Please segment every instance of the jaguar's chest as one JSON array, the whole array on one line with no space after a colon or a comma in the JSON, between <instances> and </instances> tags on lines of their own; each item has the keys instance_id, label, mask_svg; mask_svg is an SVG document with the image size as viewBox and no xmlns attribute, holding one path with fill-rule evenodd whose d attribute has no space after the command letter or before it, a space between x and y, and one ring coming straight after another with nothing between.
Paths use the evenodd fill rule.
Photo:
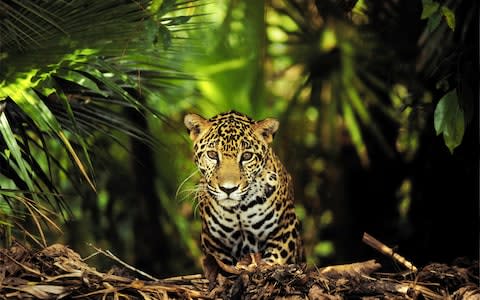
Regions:
<instances>
[{"instance_id":1,"label":"jaguar's chest","mask_svg":"<svg viewBox=\"0 0 480 300\"><path fill-rule=\"evenodd\" d=\"M227 207L211 198L206 199L205 205L202 210L204 224L204 228L212 238L219 241L225 246L232 257L240 258L247 253L256 252L261 252L266 246L266 242L272 234L278 231L281 226L281 220L285 206L280 193L284 193L284 189L279 187L277 175L268 174L270 178L263 178L252 184L251 190L234 206L228 205Z\"/></svg>"},{"instance_id":2,"label":"jaguar's chest","mask_svg":"<svg viewBox=\"0 0 480 300\"><path fill-rule=\"evenodd\" d=\"M206 225L212 237L221 241L223 245L227 246L230 252L233 257L239 258L248 253L261 251L266 247L265 243L272 232L276 231L279 226L281 211L276 210L274 203L269 199L264 200L258 196L236 207L226 208L214 204L206 209L206 213L211 213L205 217Z\"/></svg>"}]
</instances>

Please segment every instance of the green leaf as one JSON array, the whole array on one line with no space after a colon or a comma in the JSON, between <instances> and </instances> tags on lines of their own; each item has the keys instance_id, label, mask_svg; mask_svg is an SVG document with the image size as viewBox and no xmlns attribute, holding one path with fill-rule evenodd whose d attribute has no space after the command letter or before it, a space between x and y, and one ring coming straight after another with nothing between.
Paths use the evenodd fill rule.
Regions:
<instances>
[{"instance_id":1,"label":"green leaf","mask_svg":"<svg viewBox=\"0 0 480 300\"><path fill-rule=\"evenodd\" d=\"M157 10L159 14L164 14L172 9L172 7L174 7L176 1L174 0L165 0L161 2L160 10Z\"/></svg>"},{"instance_id":2,"label":"green leaf","mask_svg":"<svg viewBox=\"0 0 480 300\"><path fill-rule=\"evenodd\" d=\"M86 142L80 133L79 127L75 118L74 113L65 93L64 93L59 85L57 85L57 95L63 102L65 106L67 113L68 117L72 123L74 129L73 133L77 141L80 145L83 151L86 160L88 164L87 166L90 173L93 178L93 165L90 158L88 151L87 143ZM86 173L86 170L84 175L86 179L90 184L95 191L94 183ZM85 169L82 164L77 162L77 165L83 174L83 169ZM66 143L66 149L71 149ZM71 153L75 158L76 153ZM74 158L75 162L77 160Z\"/></svg>"},{"instance_id":3,"label":"green leaf","mask_svg":"<svg viewBox=\"0 0 480 300\"><path fill-rule=\"evenodd\" d=\"M352 107L348 101L342 101L342 106L343 114L345 125L349 133L358 155L363 165L368 165L369 161L365 145L363 139L360 127L357 121L354 113Z\"/></svg>"},{"instance_id":4,"label":"green leaf","mask_svg":"<svg viewBox=\"0 0 480 300\"><path fill-rule=\"evenodd\" d=\"M430 33L434 31L440 24L442 17L441 13L438 11L437 11L430 17L429 17L427 25L427 31Z\"/></svg>"},{"instance_id":5,"label":"green leaf","mask_svg":"<svg viewBox=\"0 0 480 300\"><path fill-rule=\"evenodd\" d=\"M179 25L184 24L189 21L191 17L189 16L177 16L179 17L172 18L172 20L166 24L164 25L170 26L175 25Z\"/></svg>"},{"instance_id":6,"label":"green leaf","mask_svg":"<svg viewBox=\"0 0 480 300\"><path fill-rule=\"evenodd\" d=\"M422 0L422 4L423 8L421 16L421 19L425 19L429 18L439 9L440 5L438 2L430 0Z\"/></svg>"},{"instance_id":7,"label":"green leaf","mask_svg":"<svg viewBox=\"0 0 480 300\"><path fill-rule=\"evenodd\" d=\"M50 110L34 91L29 89L23 89L14 85L9 85L11 86L4 87L4 90L12 99L27 115L31 117L37 126L42 130L49 133L60 131L61 128L56 119Z\"/></svg>"},{"instance_id":8,"label":"green leaf","mask_svg":"<svg viewBox=\"0 0 480 300\"><path fill-rule=\"evenodd\" d=\"M329 256L333 254L335 250L334 244L330 241L324 241L317 243L314 248L314 252L316 256L317 255L323 257Z\"/></svg>"},{"instance_id":9,"label":"green leaf","mask_svg":"<svg viewBox=\"0 0 480 300\"><path fill-rule=\"evenodd\" d=\"M452 10L445 6L441 6L441 11L446 20L447 25L451 28L452 31L456 30L455 29L456 21L454 12Z\"/></svg>"},{"instance_id":10,"label":"green leaf","mask_svg":"<svg viewBox=\"0 0 480 300\"><path fill-rule=\"evenodd\" d=\"M5 152L9 159L10 153L11 153L17 165L11 160L8 160L12 167L18 170L18 174L27 185L31 191L35 190L33 182L29 172L30 168L28 163L24 159L22 155L22 151L17 142L14 134L6 117L6 113L0 113L0 133L4 140L10 152L9 153Z\"/></svg>"},{"instance_id":11,"label":"green leaf","mask_svg":"<svg viewBox=\"0 0 480 300\"><path fill-rule=\"evenodd\" d=\"M85 87L85 90L90 90L101 95L105 97L109 95L108 94L107 92L99 88L97 83L92 80L92 79L85 76L85 74L74 69L72 70L68 70L64 73L60 73L56 75L66 80L72 81L73 82L81 86ZM45 95L49 95L49 93L42 93Z\"/></svg>"},{"instance_id":12,"label":"green leaf","mask_svg":"<svg viewBox=\"0 0 480 300\"><path fill-rule=\"evenodd\" d=\"M163 42L163 46L165 50L169 48L171 46L172 42L172 37L170 32L166 26L162 25L158 28L157 38L155 39L160 40Z\"/></svg>"},{"instance_id":13,"label":"green leaf","mask_svg":"<svg viewBox=\"0 0 480 300\"><path fill-rule=\"evenodd\" d=\"M454 89L442 97L442 98L437 105L434 114L434 125L437 135L444 133L443 134L444 140L451 153L457 146L461 144L463 138L465 126L465 119L463 110L459 104L456 89Z\"/></svg>"},{"instance_id":14,"label":"green leaf","mask_svg":"<svg viewBox=\"0 0 480 300\"><path fill-rule=\"evenodd\" d=\"M163 4L163 0L154 0L151 2L150 9L149 7L150 12L155 13L157 13L162 5Z\"/></svg>"}]
</instances>

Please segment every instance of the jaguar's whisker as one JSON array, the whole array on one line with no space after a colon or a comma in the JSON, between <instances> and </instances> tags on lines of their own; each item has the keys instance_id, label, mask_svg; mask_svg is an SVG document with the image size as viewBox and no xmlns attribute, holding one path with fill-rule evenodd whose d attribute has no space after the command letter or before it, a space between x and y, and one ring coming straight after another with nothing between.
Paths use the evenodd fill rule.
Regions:
<instances>
[{"instance_id":1,"label":"jaguar's whisker","mask_svg":"<svg viewBox=\"0 0 480 300\"><path fill-rule=\"evenodd\" d=\"M192 198L192 195L194 195L199 191L198 190L197 188L190 188L192 189L188 189L184 190L177 195L176 199L178 202L182 202L186 200L187 199ZM183 195L180 197L178 196ZM194 200L195 196L193 198Z\"/></svg>"},{"instance_id":2,"label":"jaguar's whisker","mask_svg":"<svg viewBox=\"0 0 480 300\"><path fill-rule=\"evenodd\" d=\"M198 196L198 193L204 189L204 184L202 184L200 183L190 188L180 191L177 196L179 196L186 193L186 195L180 198L180 201L182 201L191 196L194 195L193 197L193 201L195 201Z\"/></svg>"},{"instance_id":3,"label":"jaguar's whisker","mask_svg":"<svg viewBox=\"0 0 480 300\"><path fill-rule=\"evenodd\" d=\"M181 191L182 187L186 184L186 182L190 179L195 175L198 173L198 169L197 169L193 172L182 181L176 191L175 195L175 199L177 199L178 196Z\"/></svg>"}]
</instances>

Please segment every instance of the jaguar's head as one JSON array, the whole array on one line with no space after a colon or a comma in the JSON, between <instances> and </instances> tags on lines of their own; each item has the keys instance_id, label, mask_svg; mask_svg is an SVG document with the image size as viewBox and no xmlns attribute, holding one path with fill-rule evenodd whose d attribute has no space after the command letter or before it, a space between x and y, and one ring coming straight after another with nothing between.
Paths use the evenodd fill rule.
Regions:
<instances>
[{"instance_id":1,"label":"jaguar's head","mask_svg":"<svg viewBox=\"0 0 480 300\"><path fill-rule=\"evenodd\" d=\"M245 115L232 111L215 116L208 120L196 114L189 114L185 116L184 122L194 143L194 159L204 179L207 191L223 206L236 206L252 187L255 179L264 166L270 151L270 144L279 125L278 121L271 118L256 122Z\"/></svg>"}]
</instances>

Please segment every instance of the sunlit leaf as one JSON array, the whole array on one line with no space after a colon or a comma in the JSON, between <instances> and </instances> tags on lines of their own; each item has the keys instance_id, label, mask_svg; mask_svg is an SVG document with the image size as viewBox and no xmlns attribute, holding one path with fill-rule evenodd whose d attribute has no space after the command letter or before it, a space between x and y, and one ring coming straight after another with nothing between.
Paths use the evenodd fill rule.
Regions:
<instances>
[{"instance_id":1,"label":"sunlit leaf","mask_svg":"<svg viewBox=\"0 0 480 300\"><path fill-rule=\"evenodd\" d=\"M99 94L103 96L107 96L108 94L106 91L99 88L97 83L92 80L92 79L88 77L83 73L76 70L71 70L73 71L62 72L61 74L57 74L57 76L61 76L62 79L68 80L77 84L81 86L85 87L84 91L92 91ZM44 93L45 95L49 95L51 93ZM57 91L57 89L54 90Z\"/></svg>"},{"instance_id":2,"label":"sunlit leaf","mask_svg":"<svg viewBox=\"0 0 480 300\"><path fill-rule=\"evenodd\" d=\"M463 138L465 126L464 113L459 104L456 89L454 89L442 97L436 107L434 114L434 125L437 135L443 134L444 140L451 153L453 153L454 149L461 144Z\"/></svg>"},{"instance_id":3,"label":"sunlit leaf","mask_svg":"<svg viewBox=\"0 0 480 300\"><path fill-rule=\"evenodd\" d=\"M5 91L26 114L32 118L38 127L42 130L46 132L56 131L60 131L60 126L50 110L45 104L38 96L33 90L26 90L19 88L16 89L12 84L4 89Z\"/></svg>"},{"instance_id":4,"label":"sunlit leaf","mask_svg":"<svg viewBox=\"0 0 480 300\"><path fill-rule=\"evenodd\" d=\"M442 6L441 11L446 20L446 22L449 27L452 31L455 31L456 21L454 12L452 10L445 6Z\"/></svg>"},{"instance_id":5,"label":"sunlit leaf","mask_svg":"<svg viewBox=\"0 0 480 300\"><path fill-rule=\"evenodd\" d=\"M346 127L349 132L351 138L357 152L361 160L364 165L368 165L369 163L368 157L362 135L360 127L357 121L352 108L350 104L346 101L342 101L342 105L343 115Z\"/></svg>"},{"instance_id":6,"label":"sunlit leaf","mask_svg":"<svg viewBox=\"0 0 480 300\"><path fill-rule=\"evenodd\" d=\"M152 13L154 13L158 12L158 11L162 5L163 4L163 0L153 0L151 3L150 8L149 8Z\"/></svg>"},{"instance_id":7,"label":"sunlit leaf","mask_svg":"<svg viewBox=\"0 0 480 300\"><path fill-rule=\"evenodd\" d=\"M346 85L347 94L355 111L358 115L362 121L369 125L370 121L370 116L369 112L368 112L364 102L360 97L357 90L356 91L355 87Z\"/></svg>"},{"instance_id":8,"label":"sunlit leaf","mask_svg":"<svg viewBox=\"0 0 480 300\"><path fill-rule=\"evenodd\" d=\"M335 35L335 31L334 31L330 29L325 29L322 35L320 42L320 47L323 51L327 52L332 50L333 49L337 46L337 39Z\"/></svg>"},{"instance_id":9,"label":"sunlit leaf","mask_svg":"<svg viewBox=\"0 0 480 300\"><path fill-rule=\"evenodd\" d=\"M315 254L322 257L333 255L335 251L335 248L333 242L329 241L323 241L318 243L317 243L314 248L314 254Z\"/></svg>"},{"instance_id":10,"label":"sunlit leaf","mask_svg":"<svg viewBox=\"0 0 480 300\"><path fill-rule=\"evenodd\" d=\"M34 186L29 170L30 169L28 163L24 159L22 155L22 151L19 146L16 140L9 123L6 117L6 113L0 113L0 132L11 154L15 161L9 160L10 165L15 168L18 165L18 174L27 185L30 190L35 190Z\"/></svg>"},{"instance_id":11,"label":"sunlit leaf","mask_svg":"<svg viewBox=\"0 0 480 300\"><path fill-rule=\"evenodd\" d=\"M368 7L364 0L360 0L356 2L352 10L353 13L363 16L366 16L366 13L365 13L368 9Z\"/></svg>"}]
</instances>

